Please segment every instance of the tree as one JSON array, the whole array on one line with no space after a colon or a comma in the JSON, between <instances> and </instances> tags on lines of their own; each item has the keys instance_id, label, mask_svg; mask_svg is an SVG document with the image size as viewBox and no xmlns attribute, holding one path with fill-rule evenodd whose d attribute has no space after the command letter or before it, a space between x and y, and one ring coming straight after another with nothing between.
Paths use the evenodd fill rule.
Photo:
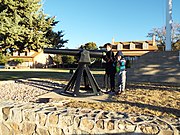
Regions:
<instances>
[{"instance_id":1,"label":"tree","mask_svg":"<svg viewBox=\"0 0 180 135\"><path fill-rule=\"evenodd\" d=\"M180 50L180 39L172 45L173 50Z\"/></svg>"},{"instance_id":2,"label":"tree","mask_svg":"<svg viewBox=\"0 0 180 135\"><path fill-rule=\"evenodd\" d=\"M60 54L56 54L53 58L53 60L56 64L58 69L59 65L60 63L61 65L62 61L62 56Z\"/></svg>"},{"instance_id":3,"label":"tree","mask_svg":"<svg viewBox=\"0 0 180 135\"><path fill-rule=\"evenodd\" d=\"M64 40L63 38L64 34L63 33L62 35L63 31L53 32L55 31L49 30L47 33L46 37L49 39L50 45L52 45L52 47L58 49L65 46L63 45L68 42L68 40Z\"/></svg>"},{"instance_id":4,"label":"tree","mask_svg":"<svg viewBox=\"0 0 180 135\"><path fill-rule=\"evenodd\" d=\"M1 51L0 53L0 65L3 64L4 66L5 62L6 64L9 59L9 56L8 55L4 55Z\"/></svg>"},{"instance_id":5,"label":"tree","mask_svg":"<svg viewBox=\"0 0 180 135\"><path fill-rule=\"evenodd\" d=\"M63 64L67 63L68 64L72 64L76 61L74 57L75 56L64 55L63 54L62 59Z\"/></svg>"},{"instance_id":6,"label":"tree","mask_svg":"<svg viewBox=\"0 0 180 135\"><path fill-rule=\"evenodd\" d=\"M154 35L156 38L157 45L164 46L165 46L166 34L166 32L165 27L161 27L163 28L153 28L150 33L148 33L147 37L151 37L151 39ZM179 45L175 43L178 42L179 39L180 41L180 24L176 23L173 23L172 26L172 34L171 38L172 44L172 49L175 50L180 47L178 47ZM176 44L176 47L174 47L174 44Z\"/></svg>"},{"instance_id":7,"label":"tree","mask_svg":"<svg viewBox=\"0 0 180 135\"><path fill-rule=\"evenodd\" d=\"M23 63L23 59L20 59L19 58L11 60L17 64L15 65L19 64L22 64Z\"/></svg>"},{"instance_id":8,"label":"tree","mask_svg":"<svg viewBox=\"0 0 180 135\"><path fill-rule=\"evenodd\" d=\"M98 50L96 43L93 42L89 42L84 45L81 45L79 48L90 50ZM91 58L91 62L94 63L96 61L101 61L101 59L99 58L95 59L97 58ZM75 57L75 58L78 62L79 58L79 57Z\"/></svg>"},{"instance_id":9,"label":"tree","mask_svg":"<svg viewBox=\"0 0 180 135\"><path fill-rule=\"evenodd\" d=\"M89 42L84 45L81 45L80 48L83 48L89 50L97 50L98 49L96 43L92 42Z\"/></svg>"},{"instance_id":10,"label":"tree","mask_svg":"<svg viewBox=\"0 0 180 135\"><path fill-rule=\"evenodd\" d=\"M47 17L43 12L41 8L42 6L40 2L42 1L40 0L0 0L0 47L4 50L2 51L7 51L7 49L12 52L17 51L21 52L25 49L39 51L37 50L46 47L51 46L54 44L50 38L49 38L47 33L53 33L52 29L56 24L55 17ZM51 38L59 36L62 38L62 32L58 34L58 33L54 32L54 34Z\"/></svg>"}]
</instances>

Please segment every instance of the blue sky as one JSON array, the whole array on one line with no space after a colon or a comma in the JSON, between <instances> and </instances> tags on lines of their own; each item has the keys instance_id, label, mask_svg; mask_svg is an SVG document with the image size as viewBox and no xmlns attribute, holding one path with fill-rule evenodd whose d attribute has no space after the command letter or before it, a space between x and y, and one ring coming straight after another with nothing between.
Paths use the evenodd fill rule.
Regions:
<instances>
[{"instance_id":1,"label":"blue sky","mask_svg":"<svg viewBox=\"0 0 180 135\"><path fill-rule=\"evenodd\" d=\"M44 13L50 16L56 16L56 20L60 21L53 30L58 31L63 30L65 35L63 39L67 39L70 41L64 46L70 48L76 48L83 44L90 42L95 42L98 47L108 42L111 42L113 37L117 41L147 40L150 40L145 36L154 28L160 28L165 26L166 20L166 0L43 0L43 7ZM173 0L173 9L172 14L173 22L180 23L180 0Z\"/></svg>"}]
</instances>

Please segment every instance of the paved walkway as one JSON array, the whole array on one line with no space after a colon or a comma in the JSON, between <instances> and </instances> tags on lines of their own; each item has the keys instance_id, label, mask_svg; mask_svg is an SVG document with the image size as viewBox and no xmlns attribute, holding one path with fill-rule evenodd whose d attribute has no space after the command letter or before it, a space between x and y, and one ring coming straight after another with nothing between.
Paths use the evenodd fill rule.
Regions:
<instances>
[{"instance_id":1,"label":"paved walkway","mask_svg":"<svg viewBox=\"0 0 180 135\"><path fill-rule=\"evenodd\" d=\"M59 93L58 90L56 91L50 92L42 95L38 97L40 101L45 102L49 100L60 100L65 99L70 100L74 99L73 100L83 101L96 102L106 101L110 101L112 96L113 95L107 94L103 94L103 93L97 96L87 96L75 97L71 95L62 93ZM59 90L62 91L62 90L63 89Z\"/></svg>"}]
</instances>

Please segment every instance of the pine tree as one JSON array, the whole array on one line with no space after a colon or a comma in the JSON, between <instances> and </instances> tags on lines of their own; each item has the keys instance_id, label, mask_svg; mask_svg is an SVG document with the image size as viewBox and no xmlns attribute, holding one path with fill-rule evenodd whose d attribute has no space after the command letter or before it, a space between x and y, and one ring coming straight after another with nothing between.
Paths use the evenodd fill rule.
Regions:
<instances>
[{"instance_id":1,"label":"pine tree","mask_svg":"<svg viewBox=\"0 0 180 135\"><path fill-rule=\"evenodd\" d=\"M54 48L58 49L65 46L63 45L68 42L68 40L64 40L63 37L64 36L63 31L54 32L52 29L49 29L46 35L47 40L48 38L49 44L48 42L49 46L50 46ZM54 20L51 25L54 26L60 21L56 21Z\"/></svg>"},{"instance_id":2,"label":"pine tree","mask_svg":"<svg viewBox=\"0 0 180 135\"><path fill-rule=\"evenodd\" d=\"M41 0L0 0L0 47L1 47L3 51L9 49L11 52L16 51L22 52L24 49L33 50L37 51L37 50L45 47L52 46L52 42L49 38L47 33L51 31L52 32L53 32L52 28L56 25L55 17L49 17L45 14L43 12L41 6Z\"/></svg>"}]
</instances>

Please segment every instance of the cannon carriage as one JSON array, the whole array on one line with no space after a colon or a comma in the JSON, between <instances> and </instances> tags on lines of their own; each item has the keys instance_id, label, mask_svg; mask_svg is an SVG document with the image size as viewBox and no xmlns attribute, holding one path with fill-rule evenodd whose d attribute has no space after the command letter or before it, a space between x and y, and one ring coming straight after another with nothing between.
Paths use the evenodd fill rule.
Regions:
<instances>
[{"instance_id":1,"label":"cannon carriage","mask_svg":"<svg viewBox=\"0 0 180 135\"><path fill-rule=\"evenodd\" d=\"M89 58L101 58L105 56L106 52L105 50L95 50L77 49L59 49L49 48L45 48L44 51L44 53L58 54L65 55L79 56L78 66L75 72L74 73L66 86L63 91L62 94L68 94L74 96L85 96L98 95L101 93L101 89L96 81L89 68L88 65L91 64L91 59ZM84 86L85 87L81 88L81 81L84 80Z\"/></svg>"}]
</instances>

